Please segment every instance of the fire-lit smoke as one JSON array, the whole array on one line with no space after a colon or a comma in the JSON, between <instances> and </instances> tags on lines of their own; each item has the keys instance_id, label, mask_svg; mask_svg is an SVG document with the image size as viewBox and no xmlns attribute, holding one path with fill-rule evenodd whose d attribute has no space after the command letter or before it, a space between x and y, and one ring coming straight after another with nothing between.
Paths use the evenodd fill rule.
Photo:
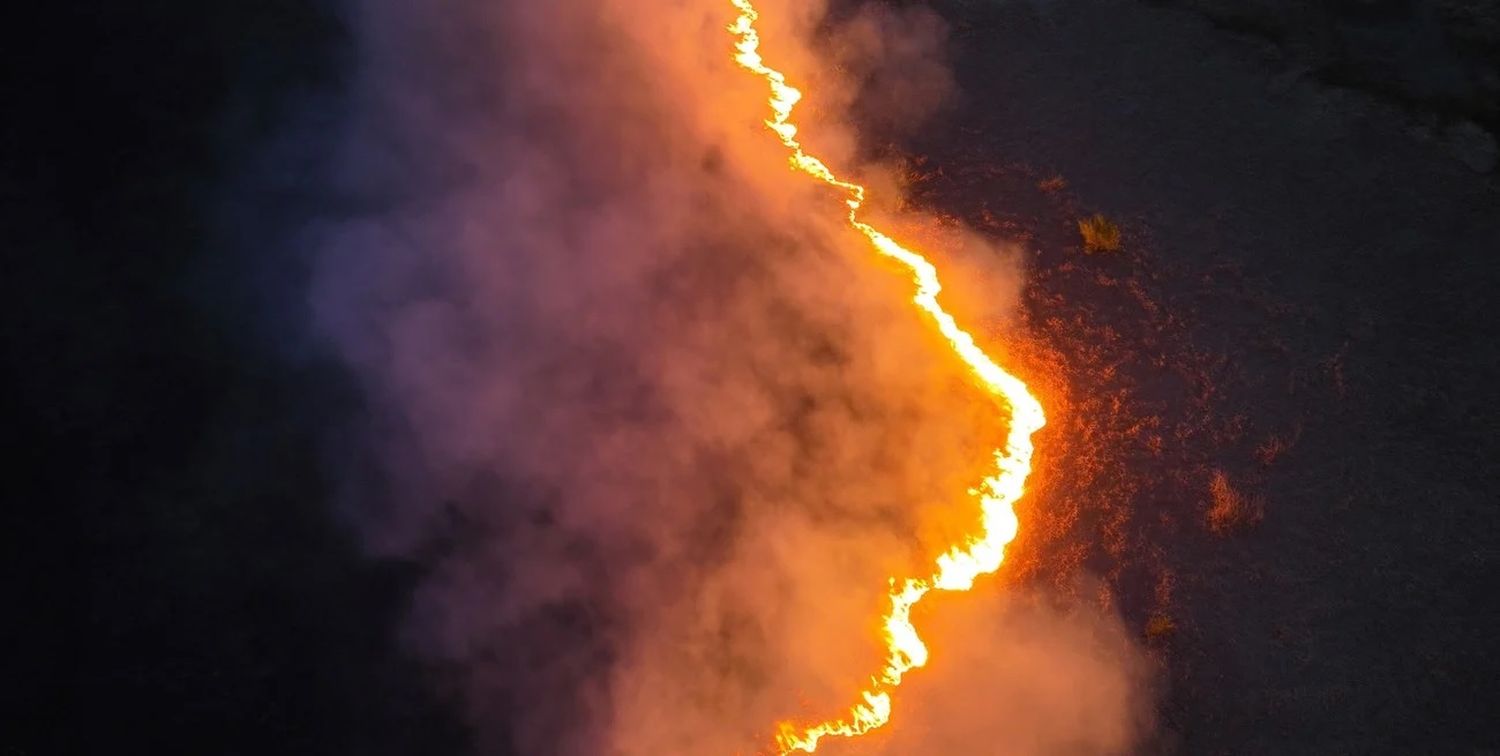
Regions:
<instances>
[{"instance_id":1,"label":"fire-lit smoke","mask_svg":"<svg viewBox=\"0 0 1500 756\"><path fill-rule=\"evenodd\" d=\"M867 201L866 187L838 178L823 161L805 151L790 116L803 94L788 83L783 73L767 64L760 53L759 14L750 0L731 0L739 14L729 29L736 37L736 62L768 83L772 116L767 125L787 149L790 164L797 170L843 194L848 208L847 220L851 228L864 236L874 251L909 268L916 291L912 302L928 317L982 389L1004 401L1010 414L1004 443L993 452L997 471L968 492L977 502L980 518L974 530L937 558L935 570L927 576L891 581L890 608L884 615L882 633L888 656L881 670L860 693L862 699L844 716L804 727L784 722L776 741L784 754L792 750L815 751L821 739L828 736L855 737L887 724L891 715L891 689L900 685L906 672L926 665L929 651L912 622L912 610L932 590L969 591L978 577L996 571L1003 561L1005 547L1014 539L1019 527L1013 505L1024 493L1034 451L1032 435L1045 424L1044 410L1026 384L996 364L938 301L941 286L935 267L921 254L902 245L863 219L862 211Z\"/></svg>"},{"instance_id":2,"label":"fire-lit smoke","mask_svg":"<svg viewBox=\"0 0 1500 756\"><path fill-rule=\"evenodd\" d=\"M726 28L738 14L728 3L608 0L515 4L452 0L431 4L368 2L355 22L359 64L329 218L307 234L318 256L312 298L323 333L364 382L368 417L331 443L347 474L346 513L372 551L421 565L407 637L466 713L481 754L732 754L765 750L779 720L815 721L848 705L851 692L887 657L882 628L890 576L920 575L982 522L966 491L992 474L1011 410L988 399L931 319L912 306L911 270L877 261L841 211L843 196L787 168L785 148L764 130L766 83L738 67ZM1000 744L1058 743L1065 753L1122 751L1133 738L1135 668L1126 642L1098 654L1093 631L1046 633L1046 643L1009 639L1037 638L1037 627L1114 627L1080 609L979 612L977 627L944 625L937 604L929 640L986 677L934 663L921 683L908 682L910 715L860 747L900 753L989 754ZM882 187L898 182L861 158L845 114L880 109L881 98L862 97L863 73L879 70L885 86L937 92L948 86L933 15L878 7L830 21L816 4L782 0L762 6L766 55L815 95L797 110L813 153ZM1015 257L995 253L938 260L961 294L964 321L1000 343L1018 285ZM1048 716L1028 721L964 706L935 709L917 701L1017 699L1049 670L1077 670L1068 696L1045 696ZM973 236L930 218L895 214L890 203L875 209L913 241ZM892 68L848 65L852 55L898 49L920 80L894 81ZM906 739L933 728L970 737L931 751ZM920 29L912 38L875 43L872 37Z\"/></svg>"}]
</instances>

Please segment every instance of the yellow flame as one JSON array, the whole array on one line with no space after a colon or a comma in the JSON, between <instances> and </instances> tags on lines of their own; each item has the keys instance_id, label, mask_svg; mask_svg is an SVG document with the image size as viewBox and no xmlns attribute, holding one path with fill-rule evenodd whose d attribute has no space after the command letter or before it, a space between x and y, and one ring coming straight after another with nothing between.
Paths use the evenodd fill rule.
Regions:
<instances>
[{"instance_id":1,"label":"yellow flame","mask_svg":"<svg viewBox=\"0 0 1500 756\"><path fill-rule=\"evenodd\" d=\"M804 151L790 117L803 93L788 84L783 73L767 65L759 53L758 13L750 0L729 0L740 13L728 30L735 36L736 63L764 79L769 86L772 117L765 123L790 152L792 167L846 193L849 225L864 235L877 252L909 267L917 290L912 301L930 317L956 353L987 391L1009 404L1012 418L1004 446L993 451L997 471L968 493L977 498L982 512L979 530L937 558L935 572L925 578L892 579L891 607L883 623L888 656L884 667L859 694L862 700L841 716L807 727L788 722L779 723L776 741L782 755L797 751L812 753L825 736L855 737L886 724L892 713L891 689L899 685L905 673L926 664L929 652L911 621L911 609L931 590L968 591L979 576L995 572L1002 563L1006 546L1014 539L1019 525L1012 505L1023 495L1033 456L1032 434L1045 425L1043 408L1024 383L995 363L937 302L941 288L935 267L926 258L902 245L858 217L865 200L865 187L838 178L820 159Z\"/></svg>"}]
</instances>

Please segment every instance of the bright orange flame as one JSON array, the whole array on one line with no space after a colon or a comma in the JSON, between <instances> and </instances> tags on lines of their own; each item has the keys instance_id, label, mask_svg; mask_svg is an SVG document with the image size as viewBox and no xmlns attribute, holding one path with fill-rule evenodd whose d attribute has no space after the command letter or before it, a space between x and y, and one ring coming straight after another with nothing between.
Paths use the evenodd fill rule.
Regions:
<instances>
[{"instance_id":1,"label":"bright orange flame","mask_svg":"<svg viewBox=\"0 0 1500 756\"><path fill-rule=\"evenodd\" d=\"M766 64L758 51L760 40L755 24L760 16L750 0L729 0L740 13L728 30L736 37L736 63L768 82L772 117L765 122L790 152L790 163L796 169L847 193L848 223L866 237L877 252L909 267L917 289L912 301L933 319L938 329L985 389L1008 404L1012 415L1004 447L993 451L997 471L968 493L978 499L981 510L980 530L936 559L936 570L927 578L892 579L891 608L883 622L888 655L885 666L860 693L861 700L840 717L806 727L787 722L779 723L776 741L782 755L798 750L812 753L824 736L855 737L883 725L891 719L891 689L899 685L905 672L925 665L929 653L911 621L911 609L931 590L968 591L979 576L996 571L1002 563L1006 546L1015 538L1019 524L1012 505L1023 495L1033 456L1032 434L1046 424L1043 409L1024 383L995 363L937 302L941 288L935 267L925 257L905 247L858 217L865 200L865 187L838 178L820 159L805 152L796 137L797 128L789 118L802 93L787 83L784 74Z\"/></svg>"}]
</instances>

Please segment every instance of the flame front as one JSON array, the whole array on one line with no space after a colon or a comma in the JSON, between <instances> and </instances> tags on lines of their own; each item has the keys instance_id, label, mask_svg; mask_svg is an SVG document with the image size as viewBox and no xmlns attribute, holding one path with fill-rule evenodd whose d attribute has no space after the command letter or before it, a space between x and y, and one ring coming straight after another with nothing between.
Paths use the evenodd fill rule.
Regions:
<instances>
[{"instance_id":1,"label":"flame front","mask_svg":"<svg viewBox=\"0 0 1500 756\"><path fill-rule=\"evenodd\" d=\"M891 581L891 607L883 622L888 656L884 667L859 694L861 700L842 715L807 727L786 721L778 725L776 743L782 755L797 751L812 753L825 736L855 737L887 723L892 711L891 690L899 685L906 672L925 665L929 653L911 621L912 608L931 590L968 591L979 576L995 572L1003 561L1005 546L1015 538L1019 524L1012 505L1023 495L1033 456L1032 434L1045 425L1044 409L1022 381L1000 367L937 301L941 287L935 267L923 257L859 218L866 194L863 186L840 179L820 159L803 151L790 115L802 95L781 72L767 65L759 53L758 13L750 0L729 0L740 13L728 30L735 36L736 63L764 79L769 86L772 117L765 123L790 152L790 163L796 169L845 193L849 225L866 237L876 251L907 266L917 289L912 301L927 314L982 387L1010 406L1011 420L1004 446L993 451L996 471L968 492L977 499L981 510L980 529L937 558L935 571L927 577Z\"/></svg>"}]
</instances>

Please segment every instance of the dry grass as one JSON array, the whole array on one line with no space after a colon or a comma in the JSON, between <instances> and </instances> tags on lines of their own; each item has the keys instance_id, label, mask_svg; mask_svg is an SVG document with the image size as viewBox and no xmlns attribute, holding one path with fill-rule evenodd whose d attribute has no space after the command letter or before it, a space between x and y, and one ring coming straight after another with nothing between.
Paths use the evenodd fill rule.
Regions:
<instances>
[{"instance_id":1,"label":"dry grass","mask_svg":"<svg viewBox=\"0 0 1500 756\"><path fill-rule=\"evenodd\" d=\"M1300 420L1288 435L1271 435L1255 448L1255 455L1262 467L1269 468L1279 460L1296 445L1300 438L1302 430Z\"/></svg>"},{"instance_id":2,"label":"dry grass","mask_svg":"<svg viewBox=\"0 0 1500 756\"><path fill-rule=\"evenodd\" d=\"M1054 194L1063 191L1067 186L1067 181L1060 175L1055 175L1038 183L1038 188L1042 191L1050 194Z\"/></svg>"},{"instance_id":3,"label":"dry grass","mask_svg":"<svg viewBox=\"0 0 1500 756\"><path fill-rule=\"evenodd\" d=\"M1090 217L1078 221L1078 228L1083 238L1085 251L1089 253L1108 252L1118 251L1120 247L1120 231L1117 224L1101 214L1096 214Z\"/></svg>"},{"instance_id":4,"label":"dry grass","mask_svg":"<svg viewBox=\"0 0 1500 756\"><path fill-rule=\"evenodd\" d=\"M1264 512L1263 503L1257 498L1247 496L1232 486L1224 472L1215 469L1210 482L1210 493L1212 504L1207 513L1208 527L1214 533L1221 536L1254 525L1262 520Z\"/></svg>"},{"instance_id":5,"label":"dry grass","mask_svg":"<svg viewBox=\"0 0 1500 756\"><path fill-rule=\"evenodd\" d=\"M1255 455L1262 467L1271 467L1290 448L1290 444L1280 436L1273 435L1269 437L1256 448Z\"/></svg>"},{"instance_id":6,"label":"dry grass","mask_svg":"<svg viewBox=\"0 0 1500 756\"><path fill-rule=\"evenodd\" d=\"M1175 621L1169 616L1162 614L1154 614L1148 619L1145 629L1145 636L1151 640L1161 640L1173 634L1177 628Z\"/></svg>"}]
</instances>

